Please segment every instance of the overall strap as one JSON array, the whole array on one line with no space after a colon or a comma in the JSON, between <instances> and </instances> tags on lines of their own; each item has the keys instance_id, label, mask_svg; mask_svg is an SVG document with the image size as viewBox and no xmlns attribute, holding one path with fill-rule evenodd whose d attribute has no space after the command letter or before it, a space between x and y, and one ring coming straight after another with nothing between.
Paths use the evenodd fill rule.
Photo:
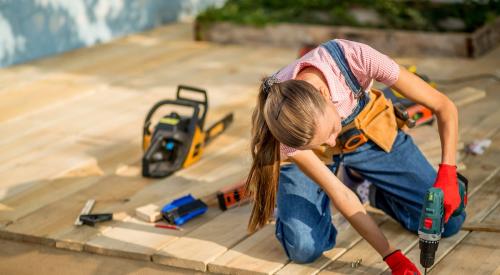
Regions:
<instances>
[{"instance_id":1,"label":"overall strap","mask_svg":"<svg viewBox=\"0 0 500 275\"><path fill-rule=\"evenodd\" d=\"M354 93L355 98L360 98L364 94L361 86L349 67L343 51L336 41L337 40L331 40L321 44L329 53L339 68L341 72L345 79L346 83Z\"/></svg>"}]
</instances>

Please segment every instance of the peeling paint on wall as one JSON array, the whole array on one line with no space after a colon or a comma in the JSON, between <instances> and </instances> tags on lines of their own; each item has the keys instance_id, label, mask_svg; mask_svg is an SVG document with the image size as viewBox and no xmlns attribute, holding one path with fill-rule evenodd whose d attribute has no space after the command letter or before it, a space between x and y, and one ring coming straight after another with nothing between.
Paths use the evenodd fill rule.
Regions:
<instances>
[{"instance_id":1,"label":"peeling paint on wall","mask_svg":"<svg viewBox=\"0 0 500 275\"><path fill-rule=\"evenodd\" d=\"M5 63L13 62L13 58L17 52L23 52L25 43L25 38L19 35L15 35L8 20L0 14L0 59L2 63L7 62Z\"/></svg>"},{"instance_id":2,"label":"peeling paint on wall","mask_svg":"<svg viewBox=\"0 0 500 275\"><path fill-rule=\"evenodd\" d=\"M178 20L185 21L193 20L196 14L210 6L221 6L226 0L70 0L0 0L0 67L23 62L73 49L101 43L126 34L145 30L159 25Z\"/></svg>"}]
</instances>

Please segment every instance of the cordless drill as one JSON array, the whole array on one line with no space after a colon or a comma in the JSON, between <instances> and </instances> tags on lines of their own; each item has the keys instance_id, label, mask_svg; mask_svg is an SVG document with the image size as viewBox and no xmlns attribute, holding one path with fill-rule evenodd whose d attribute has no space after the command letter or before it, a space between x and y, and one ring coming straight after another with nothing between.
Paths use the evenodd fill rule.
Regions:
<instances>
[{"instance_id":1,"label":"cordless drill","mask_svg":"<svg viewBox=\"0 0 500 275\"><path fill-rule=\"evenodd\" d=\"M420 219L418 232L419 238L420 258L420 263L425 269L426 274L427 269L433 265L435 260L435 256L444 227L444 196L442 190L439 188L432 187L426 193ZM467 203L467 197L468 181L464 176L459 173L457 173L461 202L459 206L451 216L458 216L463 212Z\"/></svg>"}]
</instances>

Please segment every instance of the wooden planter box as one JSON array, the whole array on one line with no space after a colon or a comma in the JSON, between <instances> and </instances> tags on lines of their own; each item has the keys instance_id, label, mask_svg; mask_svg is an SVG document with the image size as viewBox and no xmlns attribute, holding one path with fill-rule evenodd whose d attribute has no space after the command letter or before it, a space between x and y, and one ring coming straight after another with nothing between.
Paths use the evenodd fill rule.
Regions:
<instances>
[{"instance_id":1,"label":"wooden planter box","mask_svg":"<svg viewBox=\"0 0 500 275\"><path fill-rule=\"evenodd\" d=\"M500 17L493 22L484 26L472 33L445 33L361 28L338 26L329 26L294 24L287 23L271 25L262 28L250 26L244 26L226 22L201 24L196 21L195 28L195 39L214 42L259 45L270 45L274 46L299 48L306 44L317 44L335 38L340 38L358 41L369 45L388 55L408 56L423 55L470 57L477 57L495 47L500 42Z\"/></svg>"}]
</instances>

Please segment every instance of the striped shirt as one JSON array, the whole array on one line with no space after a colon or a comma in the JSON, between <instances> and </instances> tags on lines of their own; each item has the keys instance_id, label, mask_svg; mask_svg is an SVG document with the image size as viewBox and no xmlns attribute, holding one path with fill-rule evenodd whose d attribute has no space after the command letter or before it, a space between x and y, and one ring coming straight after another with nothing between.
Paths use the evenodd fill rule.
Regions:
<instances>
[{"instance_id":1,"label":"striped shirt","mask_svg":"<svg viewBox=\"0 0 500 275\"><path fill-rule=\"evenodd\" d=\"M303 69L307 67L313 66L323 73L328 85L332 101L336 107L342 119L348 117L352 112L356 105L357 101L349 87L348 87L340 70L331 56L325 48L321 47L317 47L277 72L276 76L280 82L296 78L297 74ZM399 67L395 61L365 44L347 40L337 39L338 44L342 49L349 66L355 77L366 92L371 89L374 80L381 82L388 86L392 86L397 81L399 74ZM299 150L280 144L280 150L283 158L294 154Z\"/></svg>"}]
</instances>

